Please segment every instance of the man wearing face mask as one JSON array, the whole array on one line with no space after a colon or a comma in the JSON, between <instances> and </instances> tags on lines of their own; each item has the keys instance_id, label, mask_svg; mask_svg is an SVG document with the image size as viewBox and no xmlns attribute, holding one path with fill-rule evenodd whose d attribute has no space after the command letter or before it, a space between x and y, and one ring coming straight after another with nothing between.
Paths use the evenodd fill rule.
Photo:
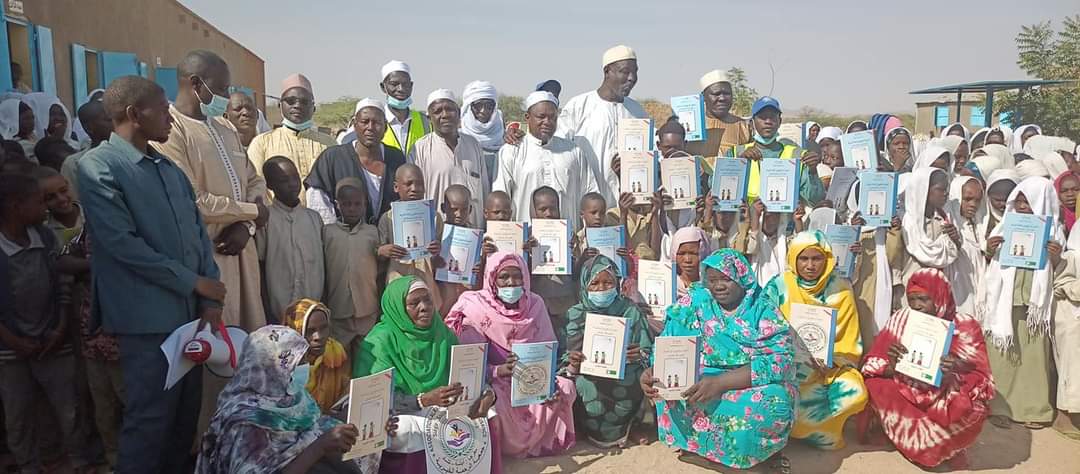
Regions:
<instances>
[{"instance_id":1,"label":"man wearing face mask","mask_svg":"<svg viewBox=\"0 0 1080 474\"><path fill-rule=\"evenodd\" d=\"M151 143L158 151L172 160L188 177L192 184L198 208L206 225L207 234L214 244L214 259L219 269L228 294L224 304L222 317L225 324L238 326L251 333L266 324L260 289L260 270L254 238L256 228L265 225L268 218L268 210L264 203L267 187L243 151L238 134L224 117L230 80L229 68L223 59L209 51L197 50L187 54L177 67L178 85L177 99L169 109L174 122L167 141ZM199 433L204 432L214 408L217 395L227 380L208 374L204 377L203 406Z\"/></svg>"},{"instance_id":2,"label":"man wearing face mask","mask_svg":"<svg viewBox=\"0 0 1080 474\"><path fill-rule=\"evenodd\" d=\"M796 145L781 143L778 139L778 131L782 121L782 114L779 102L774 98L766 96L760 98L753 104L751 122L752 142L742 145L736 146L729 155L749 159L751 163L751 170L748 185L748 202L752 202L759 196L760 178L760 159L800 159L800 184L799 191L800 199L811 206L816 204L824 198L825 190L817 171L817 166L822 160L817 152L805 152Z\"/></svg>"},{"instance_id":3,"label":"man wearing face mask","mask_svg":"<svg viewBox=\"0 0 1080 474\"><path fill-rule=\"evenodd\" d=\"M731 112L734 98L732 86L725 72L718 69L709 72L702 76L699 83L706 110L706 137L703 141L688 142L686 147L687 154L704 156L710 162L718 156L724 156L735 146L749 142L752 138L749 122Z\"/></svg>"},{"instance_id":4,"label":"man wearing face mask","mask_svg":"<svg viewBox=\"0 0 1080 474\"><path fill-rule=\"evenodd\" d=\"M282 126L269 132L257 135L248 148L247 154L255 169L261 172L263 163L270 158L276 156L284 156L295 164L302 180L309 175L316 160L325 149L336 144L333 138L317 129L314 125L312 118L316 109L312 86L309 80L302 74L292 74L282 82L279 103L282 115ZM301 202L307 206L305 193L301 193Z\"/></svg>"},{"instance_id":5,"label":"man wearing face mask","mask_svg":"<svg viewBox=\"0 0 1080 474\"><path fill-rule=\"evenodd\" d=\"M427 97L428 116L433 130L417 142L410 153L408 161L418 166L422 171L426 185L425 198L434 200L437 208L442 209L444 191L450 186L456 184L465 186L471 194L472 210L469 220L471 225L483 228L484 223L482 199L490 190L489 179L482 148L477 140L471 136L459 132L461 110L452 91L438 88Z\"/></svg>"},{"instance_id":6,"label":"man wearing face mask","mask_svg":"<svg viewBox=\"0 0 1080 474\"><path fill-rule=\"evenodd\" d=\"M605 51L602 60L604 79L599 89L581 94L568 100L562 108L558 121L558 136L571 140L575 137L582 137L592 149L590 154L596 158L590 165L600 188L600 192L608 203L618 202L620 188L618 175L612 166L617 156L618 119L636 118L641 119L650 118L640 104L629 96L638 79L638 66L636 52L627 46L619 45Z\"/></svg>"}]
</instances>

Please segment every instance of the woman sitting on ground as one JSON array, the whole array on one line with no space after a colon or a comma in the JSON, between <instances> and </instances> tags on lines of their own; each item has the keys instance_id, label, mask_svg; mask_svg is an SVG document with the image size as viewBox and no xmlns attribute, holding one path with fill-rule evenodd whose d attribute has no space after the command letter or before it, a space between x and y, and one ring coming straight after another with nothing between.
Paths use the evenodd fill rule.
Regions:
<instances>
[{"instance_id":1,"label":"woman sitting on ground","mask_svg":"<svg viewBox=\"0 0 1080 474\"><path fill-rule=\"evenodd\" d=\"M310 364L310 374L305 387L316 401L323 412L328 413L333 405L347 393L350 379L350 368L347 363L347 357L344 347L336 340L330 337L330 311L324 304L305 298L293 302L285 311L283 323L303 335L310 346L303 360L304 364Z\"/></svg>"}]
</instances>

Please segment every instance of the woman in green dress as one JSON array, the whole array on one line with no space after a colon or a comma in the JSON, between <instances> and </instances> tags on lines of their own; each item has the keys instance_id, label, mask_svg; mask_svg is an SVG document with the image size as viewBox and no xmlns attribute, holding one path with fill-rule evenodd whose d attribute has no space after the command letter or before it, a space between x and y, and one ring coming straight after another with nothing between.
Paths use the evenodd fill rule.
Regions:
<instances>
[{"instance_id":1,"label":"woman in green dress","mask_svg":"<svg viewBox=\"0 0 1080 474\"><path fill-rule=\"evenodd\" d=\"M624 445L634 421L638 419L644 397L638 380L647 363L652 350L653 338L646 319L636 305L618 292L621 282L615 262L600 255L584 261L581 268L580 289L580 302L568 310L568 324L560 332L560 347L566 347L562 363L568 373L575 376L578 398L574 407L574 418L577 422L579 432L585 435L590 442L602 448ZM625 318L630 328L625 370L621 379L612 379L579 374L581 364L586 359L583 348L586 317L590 313Z\"/></svg>"}]
</instances>

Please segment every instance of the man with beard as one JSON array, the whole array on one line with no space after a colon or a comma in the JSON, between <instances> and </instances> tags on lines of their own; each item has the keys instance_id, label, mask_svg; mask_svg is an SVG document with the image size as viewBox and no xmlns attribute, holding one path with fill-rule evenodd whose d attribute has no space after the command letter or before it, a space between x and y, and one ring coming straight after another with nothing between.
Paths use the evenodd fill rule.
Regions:
<instances>
[{"instance_id":1,"label":"man with beard","mask_svg":"<svg viewBox=\"0 0 1080 474\"><path fill-rule=\"evenodd\" d=\"M408 161L418 166L421 170L425 180L426 188L425 199L433 199L437 209L442 209L444 192L450 185L459 184L465 186L469 191L472 203L469 224L483 229L483 208L481 199L486 195L490 187L482 149L479 142L471 136L459 132L461 112L453 92L447 89L437 89L428 95L427 112L433 132L418 140L409 155Z\"/></svg>"},{"instance_id":2,"label":"man with beard","mask_svg":"<svg viewBox=\"0 0 1080 474\"><path fill-rule=\"evenodd\" d=\"M718 156L723 156L736 146L749 142L751 138L750 126L748 121L731 113L734 98L732 85L725 72L718 69L704 74L699 81L706 110L706 135L705 140L687 143L687 152L693 155L700 155L711 161Z\"/></svg>"}]
</instances>

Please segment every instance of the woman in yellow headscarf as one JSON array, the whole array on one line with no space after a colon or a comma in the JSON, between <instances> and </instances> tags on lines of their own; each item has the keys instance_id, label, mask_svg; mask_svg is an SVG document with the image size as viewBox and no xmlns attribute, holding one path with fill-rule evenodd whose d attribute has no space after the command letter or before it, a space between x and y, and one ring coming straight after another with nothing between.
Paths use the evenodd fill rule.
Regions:
<instances>
[{"instance_id":1,"label":"woman in yellow headscarf","mask_svg":"<svg viewBox=\"0 0 1080 474\"><path fill-rule=\"evenodd\" d=\"M840 449L844 447L843 428L847 418L862 411L869 399L862 375L858 369L862 352L859 325L854 294L847 280L834 275L835 260L830 246L821 231L809 231L797 234L791 242L787 254L787 269L770 281L765 290L766 295L780 307L784 317L790 320L793 303L826 307L837 309L835 342L833 348L833 368L826 368L816 361L811 364L801 363L797 365L797 378L800 394L795 425L791 433L792 438L805 440L809 443L823 449Z\"/></svg>"},{"instance_id":2,"label":"woman in yellow headscarf","mask_svg":"<svg viewBox=\"0 0 1080 474\"><path fill-rule=\"evenodd\" d=\"M292 328L304 336L310 346L302 363L310 365L308 379L305 387L318 404L323 413L327 413L335 402L345 395L350 382L350 369L346 363L348 357L342 344L329 336L330 310L322 303L309 299L299 299L286 308L282 324Z\"/></svg>"}]
</instances>

